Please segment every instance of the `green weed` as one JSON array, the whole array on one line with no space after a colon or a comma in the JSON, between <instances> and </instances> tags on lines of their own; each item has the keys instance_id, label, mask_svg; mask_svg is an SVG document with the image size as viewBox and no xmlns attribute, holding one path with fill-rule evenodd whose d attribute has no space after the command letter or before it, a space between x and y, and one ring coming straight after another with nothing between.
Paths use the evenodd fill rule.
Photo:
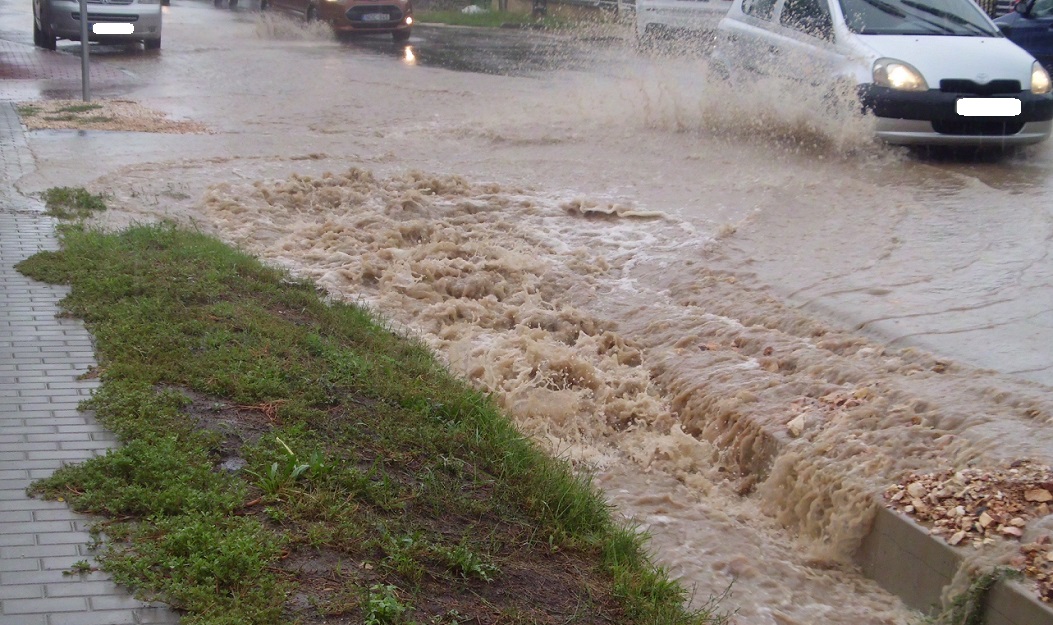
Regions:
<instances>
[{"instance_id":1,"label":"green weed","mask_svg":"<svg viewBox=\"0 0 1053 625\"><path fill-rule=\"evenodd\" d=\"M945 609L924 619L925 625L984 625L985 621L984 603L991 588L1000 580L1018 578L1023 575L1018 571L1007 567L998 567L976 577L965 591L953 597Z\"/></svg>"},{"instance_id":2,"label":"green weed","mask_svg":"<svg viewBox=\"0 0 1053 625\"><path fill-rule=\"evenodd\" d=\"M394 625L403 622L403 615L412 607L403 603L398 596L398 589L392 585L375 585L370 588L365 607L365 625Z\"/></svg>"},{"instance_id":3,"label":"green weed","mask_svg":"<svg viewBox=\"0 0 1053 625\"><path fill-rule=\"evenodd\" d=\"M145 517L163 517L195 511L229 514L243 501L243 489L228 477L213 471L208 455L199 450L183 448L177 437L166 437L154 441L134 440L118 449L109 451L105 456L93 458L83 465L63 467L50 477L35 483L30 491L56 497L72 492L71 502L76 509L88 512L100 512L115 517L131 515Z\"/></svg>"},{"instance_id":4,"label":"green weed","mask_svg":"<svg viewBox=\"0 0 1053 625\"><path fill-rule=\"evenodd\" d=\"M442 560L449 570L457 573L464 578L475 578L487 582L491 582L498 571L497 567L488 561L478 552L470 548L466 537L455 547L434 546L432 552Z\"/></svg>"},{"instance_id":5,"label":"green weed","mask_svg":"<svg viewBox=\"0 0 1053 625\"><path fill-rule=\"evenodd\" d=\"M268 569L275 560L283 541L254 519L210 513L191 513L166 518L138 527L132 537L132 547L115 547L104 556L103 563L119 583L154 589L157 598L171 605L198 614L193 623L220 623L236 615L237 621L248 624L270 624L280 622L285 587Z\"/></svg>"},{"instance_id":6,"label":"green weed","mask_svg":"<svg viewBox=\"0 0 1053 625\"><path fill-rule=\"evenodd\" d=\"M425 569L417 559L427 552L428 546L419 532L397 537L387 535L381 546L387 555L382 564L397 573L406 579L418 584L424 576Z\"/></svg>"},{"instance_id":7,"label":"green weed","mask_svg":"<svg viewBox=\"0 0 1053 625\"><path fill-rule=\"evenodd\" d=\"M62 219L79 219L87 217L94 213L106 210L105 202L101 196L91 194L82 188L61 187L48 189L43 196L46 208L46 214Z\"/></svg>"},{"instance_id":8,"label":"green weed","mask_svg":"<svg viewBox=\"0 0 1053 625\"><path fill-rule=\"evenodd\" d=\"M305 465L293 465L274 462L266 473L262 475L252 470L246 470L246 472L257 477L259 485L264 494L273 497L279 496L284 490L298 479L309 467Z\"/></svg>"},{"instance_id":9,"label":"green weed","mask_svg":"<svg viewBox=\"0 0 1053 625\"><path fill-rule=\"evenodd\" d=\"M73 575L84 574L92 572L94 569L88 561L84 560L80 560L71 565L69 570L62 572L66 575Z\"/></svg>"}]
</instances>

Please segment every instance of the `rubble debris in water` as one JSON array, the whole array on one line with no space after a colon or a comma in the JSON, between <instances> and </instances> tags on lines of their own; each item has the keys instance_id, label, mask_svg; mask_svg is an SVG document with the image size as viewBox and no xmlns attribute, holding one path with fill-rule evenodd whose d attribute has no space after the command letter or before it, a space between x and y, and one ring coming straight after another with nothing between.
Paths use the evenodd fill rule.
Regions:
<instances>
[{"instance_id":1,"label":"rubble debris in water","mask_svg":"<svg viewBox=\"0 0 1053 625\"><path fill-rule=\"evenodd\" d=\"M1024 560L1022 566L1024 574L1029 578L1035 580L1038 585L1040 599L1044 602L1049 603L1053 602L1053 546L1051 536L1045 535L1036 542L1029 543L1022 545L1021 550Z\"/></svg>"},{"instance_id":2,"label":"rubble debris in water","mask_svg":"<svg viewBox=\"0 0 1053 625\"><path fill-rule=\"evenodd\" d=\"M1028 521L1048 515L1052 511L1048 502L1053 501L1053 468L1020 460L1006 469L985 470L973 468L957 471L951 470L928 474L910 474L903 483L893 485L886 490L885 497L889 507L913 516L917 521L929 527L932 535L943 537L952 546L971 545L977 549L998 539L1015 540L1022 538ZM1022 557L1012 563L1029 578L1037 583L1039 596L1044 602L1053 602L1053 537L1043 536L1036 541L1021 546Z\"/></svg>"}]
</instances>

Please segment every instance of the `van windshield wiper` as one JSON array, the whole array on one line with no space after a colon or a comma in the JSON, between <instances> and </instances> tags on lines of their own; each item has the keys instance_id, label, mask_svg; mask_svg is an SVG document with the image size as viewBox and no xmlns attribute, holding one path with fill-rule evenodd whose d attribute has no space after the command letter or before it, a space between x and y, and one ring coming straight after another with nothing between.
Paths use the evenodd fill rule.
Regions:
<instances>
[{"instance_id":1,"label":"van windshield wiper","mask_svg":"<svg viewBox=\"0 0 1053 625\"><path fill-rule=\"evenodd\" d=\"M885 13L901 19L908 17L900 8L893 4L882 0L862 0L864 3L869 4L874 7Z\"/></svg>"},{"instance_id":2,"label":"van windshield wiper","mask_svg":"<svg viewBox=\"0 0 1053 625\"><path fill-rule=\"evenodd\" d=\"M958 15L910 0L899 0L902 4L922 12L939 17L958 25L972 29L973 33L991 35L992 33Z\"/></svg>"}]
</instances>

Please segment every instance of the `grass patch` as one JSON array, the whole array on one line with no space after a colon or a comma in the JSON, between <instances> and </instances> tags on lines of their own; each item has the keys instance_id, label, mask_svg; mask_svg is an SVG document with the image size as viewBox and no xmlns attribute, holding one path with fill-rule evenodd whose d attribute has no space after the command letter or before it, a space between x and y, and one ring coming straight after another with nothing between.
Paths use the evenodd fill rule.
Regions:
<instances>
[{"instance_id":1,"label":"grass patch","mask_svg":"<svg viewBox=\"0 0 1053 625\"><path fill-rule=\"evenodd\" d=\"M73 286L62 308L85 320L95 337L103 385L88 404L125 445L82 465L67 467L31 488L36 494L69 500L76 509L106 515L102 530L110 540L100 562L120 582L184 611L185 625L357 622L376 623L633 623L690 625L725 622L719 612L684 610L685 591L649 562L638 535L614 523L603 499L589 482L524 439L489 399L450 375L422 344L395 335L369 313L352 305L324 303L316 289L204 235L164 225L135 227L119 234L103 234L76 225L62 227L62 251L39 253L17 266L27 276Z\"/></svg>"},{"instance_id":2,"label":"grass patch","mask_svg":"<svg viewBox=\"0 0 1053 625\"><path fill-rule=\"evenodd\" d=\"M82 219L90 216L94 213L106 210L105 202L101 196L91 194L82 188L57 187L48 189L43 195L46 207L45 214L62 219Z\"/></svg>"},{"instance_id":3,"label":"grass patch","mask_svg":"<svg viewBox=\"0 0 1053 625\"><path fill-rule=\"evenodd\" d=\"M62 113L80 113L104 108L101 104L88 103L83 104L77 104L64 106L58 109L57 112Z\"/></svg>"},{"instance_id":4,"label":"grass patch","mask_svg":"<svg viewBox=\"0 0 1053 625\"><path fill-rule=\"evenodd\" d=\"M88 116L83 116L71 113L66 113L57 115L46 115L42 118L47 121L56 122L68 122L97 123L106 123L116 121L114 117L102 115Z\"/></svg>"},{"instance_id":5,"label":"grass patch","mask_svg":"<svg viewBox=\"0 0 1053 625\"><path fill-rule=\"evenodd\" d=\"M42 109L40 107L33 105L17 105L17 111L21 116L26 117L32 117L40 113Z\"/></svg>"},{"instance_id":6,"label":"grass patch","mask_svg":"<svg viewBox=\"0 0 1053 625\"><path fill-rule=\"evenodd\" d=\"M503 28L512 27L531 27L545 29L565 29L574 26L575 22L561 17L549 15L542 18L536 18L529 14L498 11L489 11L478 13L463 13L457 9L446 11L418 11L414 13L414 19L420 23L433 23L463 26Z\"/></svg>"},{"instance_id":7,"label":"grass patch","mask_svg":"<svg viewBox=\"0 0 1053 625\"><path fill-rule=\"evenodd\" d=\"M93 115L95 116L79 117L78 120L88 124L99 123L99 124L116 122L117 118L111 116L103 115Z\"/></svg>"}]
</instances>

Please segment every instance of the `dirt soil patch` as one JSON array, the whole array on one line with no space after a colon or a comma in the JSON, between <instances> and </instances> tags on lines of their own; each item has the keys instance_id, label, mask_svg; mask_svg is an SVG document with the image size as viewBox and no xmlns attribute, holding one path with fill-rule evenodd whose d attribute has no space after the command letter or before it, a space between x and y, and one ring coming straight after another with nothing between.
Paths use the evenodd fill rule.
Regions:
<instances>
[{"instance_id":1,"label":"dirt soil patch","mask_svg":"<svg viewBox=\"0 0 1053 625\"><path fill-rule=\"evenodd\" d=\"M457 542L457 537L491 527L487 542L498 547L490 554L501 573L488 580L453 574L434 544L420 543L420 533L412 541L403 536L396 547L370 536L370 532L353 536L339 531L327 531L325 541L310 534L331 521L322 510L300 511L275 516L276 510L292 503L268 498L258 488L250 488L250 498L240 514L254 516L277 532L284 526L298 527L275 569L297 589L286 601L286 617L304 625L360 624L364 606L371 599L366 589L384 588L394 582L399 588L413 588L416 600L411 603L410 592L395 591L394 598L406 603L407 610L415 615L431 615L428 622L499 623L510 619L552 625L571 621L587 625L609 623L610 615L622 613L617 601L607 590L609 583L586 550L537 550L531 543L532 527L508 522L491 513L472 520L454 512L444 517L411 505L402 508L403 521L416 516L414 525L433 537ZM241 405L176 386L162 386L157 389L180 392L189 400L183 411L196 427L221 434L215 470L239 473L247 464L240 451L283 425L274 405ZM372 455L360 465L367 467L378 459ZM310 497L312 493L298 492L289 497ZM337 415L336 421L345 420L346 415Z\"/></svg>"},{"instance_id":2,"label":"dirt soil patch","mask_svg":"<svg viewBox=\"0 0 1053 625\"><path fill-rule=\"evenodd\" d=\"M78 100L51 100L20 103L17 108L26 127L31 130L46 129L76 129L185 134L208 133L208 129L202 124L193 121L168 119L164 113L149 109L133 101L113 99L85 102Z\"/></svg>"}]
</instances>

